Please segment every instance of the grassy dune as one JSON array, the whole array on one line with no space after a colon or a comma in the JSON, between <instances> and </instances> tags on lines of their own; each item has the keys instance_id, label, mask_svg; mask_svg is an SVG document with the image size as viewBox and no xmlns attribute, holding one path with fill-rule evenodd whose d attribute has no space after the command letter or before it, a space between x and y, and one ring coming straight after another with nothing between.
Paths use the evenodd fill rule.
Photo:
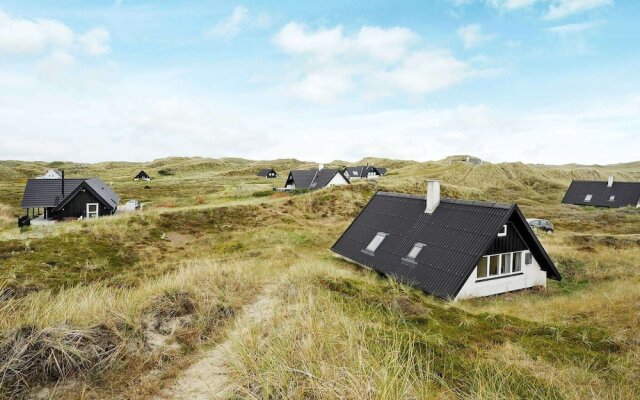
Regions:
<instances>
[{"instance_id":1,"label":"grassy dune","mask_svg":"<svg viewBox=\"0 0 640 400\"><path fill-rule=\"evenodd\" d=\"M570 179L604 179L612 173L619 180L640 181L640 163L605 166L547 166L516 163L473 165L445 160L427 163L374 159L362 161L391 168L388 176L376 182L357 182L350 186L294 195L267 192L271 185L283 185L288 169L315 166L298 160L253 161L238 159L170 158L143 164L113 162L96 164L0 162L0 396L11 398L38 394L64 399L143 398L166 387L207 348L228 337L233 341L228 356L232 397L245 398L442 398L552 398L565 399L640 398L640 210L632 209L607 210L559 205ZM426 177L442 179L444 196L518 203L528 217L550 218L558 228L556 234L539 236L565 278L542 291L529 291L454 303L446 303L333 258L328 249L377 189L422 194ZM126 200L134 197L146 203L144 212L19 231L15 226L24 181L50 167L65 168L67 176L101 176ZM230 322L266 287L275 286L276 306L271 317L237 333ZM274 181L255 177L257 169L273 166L282 176ZM142 168L156 178L150 182L134 182L130 179Z\"/></svg>"}]
</instances>

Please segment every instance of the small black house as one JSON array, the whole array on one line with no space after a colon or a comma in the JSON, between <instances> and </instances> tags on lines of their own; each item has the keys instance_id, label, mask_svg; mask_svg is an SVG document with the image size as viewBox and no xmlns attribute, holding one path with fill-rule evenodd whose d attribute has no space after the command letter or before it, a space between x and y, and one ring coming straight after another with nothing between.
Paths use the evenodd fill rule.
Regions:
<instances>
[{"instance_id":1,"label":"small black house","mask_svg":"<svg viewBox=\"0 0 640 400\"><path fill-rule=\"evenodd\" d=\"M150 181L151 179L151 177L143 170L142 170L133 178L134 182L135 180L139 180Z\"/></svg>"},{"instance_id":2,"label":"small black house","mask_svg":"<svg viewBox=\"0 0 640 400\"><path fill-rule=\"evenodd\" d=\"M345 185L350 184L349 180L345 176L339 169L326 169L313 170L291 170L285 184L285 190L302 189L314 190L326 187Z\"/></svg>"},{"instance_id":3,"label":"small black house","mask_svg":"<svg viewBox=\"0 0 640 400\"><path fill-rule=\"evenodd\" d=\"M395 193L377 192L348 228L332 247L332 251L343 258L366 268L374 270L441 298L452 299L486 296L537 286L546 286L547 278L561 280L560 274L526 221L517 205L440 198L439 181L429 181L428 197Z\"/></svg>"},{"instance_id":4,"label":"small black house","mask_svg":"<svg viewBox=\"0 0 640 400\"><path fill-rule=\"evenodd\" d=\"M373 166L365 165L367 166L346 167L344 172L347 177L351 180L364 179L372 179L377 178L383 175L379 170L379 169Z\"/></svg>"},{"instance_id":5,"label":"small black house","mask_svg":"<svg viewBox=\"0 0 640 400\"><path fill-rule=\"evenodd\" d=\"M573 180L562 201L563 204L569 204L613 208L625 207L629 206L634 207L640 207L640 182L614 182L613 176L610 176L607 182L597 181L583 181Z\"/></svg>"},{"instance_id":6,"label":"small black house","mask_svg":"<svg viewBox=\"0 0 640 400\"><path fill-rule=\"evenodd\" d=\"M94 218L115 213L117 209L120 198L108 185L98 178L84 178L64 179L64 172L61 179L29 179L26 184L21 206L28 214L31 209L32 218L36 216L36 210L43 210L42 215L45 220L58 220L66 218Z\"/></svg>"},{"instance_id":7,"label":"small black house","mask_svg":"<svg viewBox=\"0 0 640 400\"><path fill-rule=\"evenodd\" d=\"M277 172L274 169L270 168L268 169L263 169L258 172L257 176L267 178L277 178L278 176Z\"/></svg>"}]
</instances>

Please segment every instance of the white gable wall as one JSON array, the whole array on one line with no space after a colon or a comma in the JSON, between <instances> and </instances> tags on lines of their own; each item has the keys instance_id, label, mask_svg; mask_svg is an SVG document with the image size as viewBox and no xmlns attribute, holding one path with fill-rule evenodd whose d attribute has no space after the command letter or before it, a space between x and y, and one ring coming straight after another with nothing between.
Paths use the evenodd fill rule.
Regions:
<instances>
[{"instance_id":1,"label":"white gable wall","mask_svg":"<svg viewBox=\"0 0 640 400\"><path fill-rule=\"evenodd\" d=\"M331 179L327 185L327 187L335 186L344 185L348 184L348 182L341 173L336 173L332 179Z\"/></svg>"},{"instance_id":2,"label":"white gable wall","mask_svg":"<svg viewBox=\"0 0 640 400\"><path fill-rule=\"evenodd\" d=\"M546 287L547 272L541 269L538 263L532 255L532 262L529 266L524 263L524 255L523 253L522 274L479 280L477 278L477 265L454 300L468 298L489 296L497 294L539 286Z\"/></svg>"},{"instance_id":3,"label":"white gable wall","mask_svg":"<svg viewBox=\"0 0 640 400\"><path fill-rule=\"evenodd\" d=\"M55 171L51 169L47 172L47 173L41 176L38 176L37 179L61 179L62 177Z\"/></svg>"}]
</instances>

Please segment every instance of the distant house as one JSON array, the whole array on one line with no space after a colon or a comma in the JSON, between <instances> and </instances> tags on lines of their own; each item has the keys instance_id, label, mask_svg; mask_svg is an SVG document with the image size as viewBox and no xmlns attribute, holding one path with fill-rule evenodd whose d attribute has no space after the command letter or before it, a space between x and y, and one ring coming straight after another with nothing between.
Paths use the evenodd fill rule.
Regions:
<instances>
[{"instance_id":1,"label":"distant house","mask_svg":"<svg viewBox=\"0 0 640 400\"><path fill-rule=\"evenodd\" d=\"M381 176L382 176L386 175L387 171L387 168L376 167L378 168L375 169L377 169Z\"/></svg>"},{"instance_id":2,"label":"distant house","mask_svg":"<svg viewBox=\"0 0 640 400\"><path fill-rule=\"evenodd\" d=\"M377 178L383 175L376 167L367 165L366 166L348 167L345 168L345 174L350 180L367 179L372 179Z\"/></svg>"},{"instance_id":3,"label":"distant house","mask_svg":"<svg viewBox=\"0 0 640 400\"><path fill-rule=\"evenodd\" d=\"M133 179L134 181L138 180L149 181L151 180L151 177L143 170L141 170Z\"/></svg>"},{"instance_id":4,"label":"distant house","mask_svg":"<svg viewBox=\"0 0 640 400\"><path fill-rule=\"evenodd\" d=\"M46 221L68 218L96 218L114 213L117 209L120 198L108 185L98 178L83 178L65 179L62 172L62 179L28 179L20 207L26 210L27 216L31 212L32 219L39 215L41 220Z\"/></svg>"},{"instance_id":5,"label":"distant house","mask_svg":"<svg viewBox=\"0 0 640 400\"><path fill-rule=\"evenodd\" d=\"M270 168L266 169L262 169L258 172L257 176L263 177L266 178L277 178L278 176L277 172L273 169Z\"/></svg>"},{"instance_id":6,"label":"distant house","mask_svg":"<svg viewBox=\"0 0 640 400\"><path fill-rule=\"evenodd\" d=\"M285 190L304 189L313 190L327 187L351 184L349 180L339 169L325 169L321 167L320 169L312 170L291 170L285 184Z\"/></svg>"},{"instance_id":7,"label":"distant house","mask_svg":"<svg viewBox=\"0 0 640 400\"><path fill-rule=\"evenodd\" d=\"M61 179L62 177L62 173L60 170L56 169L49 169L46 174L36 177L36 179Z\"/></svg>"},{"instance_id":8,"label":"distant house","mask_svg":"<svg viewBox=\"0 0 640 400\"><path fill-rule=\"evenodd\" d=\"M614 208L631 206L632 207L640 207L640 182L614 182L613 176L610 176L607 182L599 181L583 181L573 180L562 201L563 204L571 204L578 205Z\"/></svg>"},{"instance_id":9,"label":"distant house","mask_svg":"<svg viewBox=\"0 0 640 400\"><path fill-rule=\"evenodd\" d=\"M429 181L426 201L424 195L411 195L382 192L377 192L358 216L332 247L332 251L343 258L366 268L374 270L441 298L458 299L493 295L538 286L545 287L547 278L560 280L561 276L554 264L530 228L517 205L440 198L440 181Z\"/></svg>"}]
</instances>

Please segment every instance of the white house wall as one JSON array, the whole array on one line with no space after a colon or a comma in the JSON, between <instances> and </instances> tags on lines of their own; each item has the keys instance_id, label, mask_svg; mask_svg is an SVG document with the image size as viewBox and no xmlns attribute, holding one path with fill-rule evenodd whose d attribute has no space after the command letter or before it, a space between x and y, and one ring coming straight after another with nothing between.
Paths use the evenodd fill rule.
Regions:
<instances>
[{"instance_id":1,"label":"white house wall","mask_svg":"<svg viewBox=\"0 0 640 400\"><path fill-rule=\"evenodd\" d=\"M347 180L340 173L336 173L332 179L331 179L327 185L327 187L334 186L344 185L348 184Z\"/></svg>"},{"instance_id":2,"label":"white house wall","mask_svg":"<svg viewBox=\"0 0 640 400\"><path fill-rule=\"evenodd\" d=\"M546 287L547 273L541 269L538 263L532 255L532 262L529 266L524 263L524 255L523 253L522 274L481 280L477 280L477 265L454 300L468 298L489 296L497 294L539 286Z\"/></svg>"}]
</instances>

